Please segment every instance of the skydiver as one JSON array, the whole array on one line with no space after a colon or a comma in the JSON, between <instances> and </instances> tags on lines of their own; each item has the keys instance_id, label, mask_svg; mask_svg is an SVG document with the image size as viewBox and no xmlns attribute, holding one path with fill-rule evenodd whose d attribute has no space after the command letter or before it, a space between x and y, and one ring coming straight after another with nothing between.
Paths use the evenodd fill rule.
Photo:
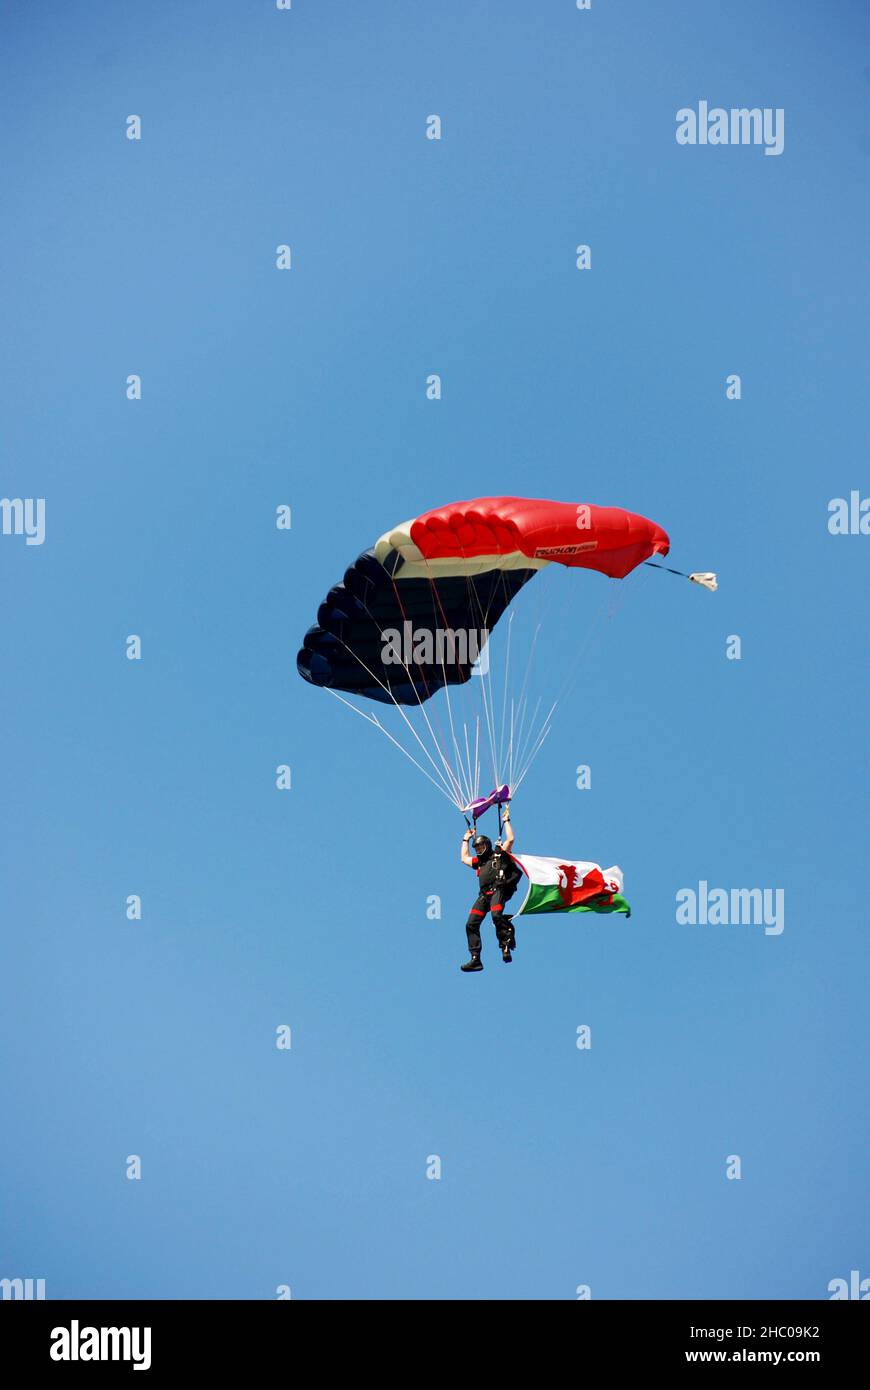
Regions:
<instances>
[{"instance_id":1,"label":"skydiver","mask_svg":"<svg viewBox=\"0 0 870 1390\"><path fill-rule=\"evenodd\" d=\"M461 862L475 869L478 875L480 891L470 911L466 926L470 960L459 967L465 972L482 971L480 926L487 912L491 913L504 963L511 963L516 941L512 917L503 912L505 904L513 895L520 877L509 856L515 839L510 820L510 813L506 806L503 812L504 837L493 846L489 838L469 828L463 837L460 853ZM474 858L469 854L468 844L473 839Z\"/></svg>"}]
</instances>

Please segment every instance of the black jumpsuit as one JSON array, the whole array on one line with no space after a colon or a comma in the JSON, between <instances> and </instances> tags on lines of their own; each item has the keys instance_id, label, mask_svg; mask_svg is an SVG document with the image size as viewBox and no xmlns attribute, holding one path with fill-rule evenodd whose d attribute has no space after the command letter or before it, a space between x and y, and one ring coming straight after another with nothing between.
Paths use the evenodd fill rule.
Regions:
<instances>
[{"instance_id":1,"label":"black jumpsuit","mask_svg":"<svg viewBox=\"0 0 870 1390\"><path fill-rule=\"evenodd\" d=\"M511 941L512 923L503 913L504 905L516 892L516 882L504 881L499 873L502 868L499 852L494 852L481 864L476 856L472 860L472 866L478 874L480 889L479 895L471 908L466 925L467 940L470 951L481 952L480 926L487 912L491 912L499 945L503 946Z\"/></svg>"}]
</instances>

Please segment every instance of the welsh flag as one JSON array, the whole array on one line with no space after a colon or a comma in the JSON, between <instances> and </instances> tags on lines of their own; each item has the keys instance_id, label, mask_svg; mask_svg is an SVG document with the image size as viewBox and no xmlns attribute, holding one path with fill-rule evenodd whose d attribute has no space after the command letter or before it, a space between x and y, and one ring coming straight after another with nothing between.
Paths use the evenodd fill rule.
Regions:
<instances>
[{"instance_id":1,"label":"welsh flag","mask_svg":"<svg viewBox=\"0 0 870 1390\"><path fill-rule=\"evenodd\" d=\"M623 875L618 865L603 869L597 863L582 861L571 861L527 855L511 855L529 882L526 896L516 915L558 912L594 912L603 913L620 912L630 917L630 906L622 895Z\"/></svg>"}]
</instances>

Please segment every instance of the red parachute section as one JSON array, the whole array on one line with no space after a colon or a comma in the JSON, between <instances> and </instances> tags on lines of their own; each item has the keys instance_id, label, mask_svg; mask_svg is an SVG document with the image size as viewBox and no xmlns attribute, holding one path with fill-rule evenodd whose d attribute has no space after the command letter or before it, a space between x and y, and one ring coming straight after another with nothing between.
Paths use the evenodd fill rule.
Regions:
<instances>
[{"instance_id":1,"label":"red parachute section","mask_svg":"<svg viewBox=\"0 0 870 1390\"><path fill-rule=\"evenodd\" d=\"M450 504L420 515L410 526L410 537L427 560L519 553L531 558L597 571L613 578L625 578L633 569L654 554L668 555L669 537L659 525L642 516L618 508L509 497L491 497Z\"/></svg>"}]
</instances>

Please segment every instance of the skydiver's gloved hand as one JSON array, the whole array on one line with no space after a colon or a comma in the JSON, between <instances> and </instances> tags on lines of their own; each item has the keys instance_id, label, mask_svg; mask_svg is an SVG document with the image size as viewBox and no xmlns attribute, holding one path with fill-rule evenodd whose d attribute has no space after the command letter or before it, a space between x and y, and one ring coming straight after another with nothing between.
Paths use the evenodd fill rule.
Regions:
<instances>
[{"instance_id":1,"label":"skydiver's gloved hand","mask_svg":"<svg viewBox=\"0 0 870 1390\"><path fill-rule=\"evenodd\" d=\"M512 827L509 807L505 806L502 809L502 814L503 828L505 833L502 847L509 853L511 852L515 841L515 836Z\"/></svg>"}]
</instances>

